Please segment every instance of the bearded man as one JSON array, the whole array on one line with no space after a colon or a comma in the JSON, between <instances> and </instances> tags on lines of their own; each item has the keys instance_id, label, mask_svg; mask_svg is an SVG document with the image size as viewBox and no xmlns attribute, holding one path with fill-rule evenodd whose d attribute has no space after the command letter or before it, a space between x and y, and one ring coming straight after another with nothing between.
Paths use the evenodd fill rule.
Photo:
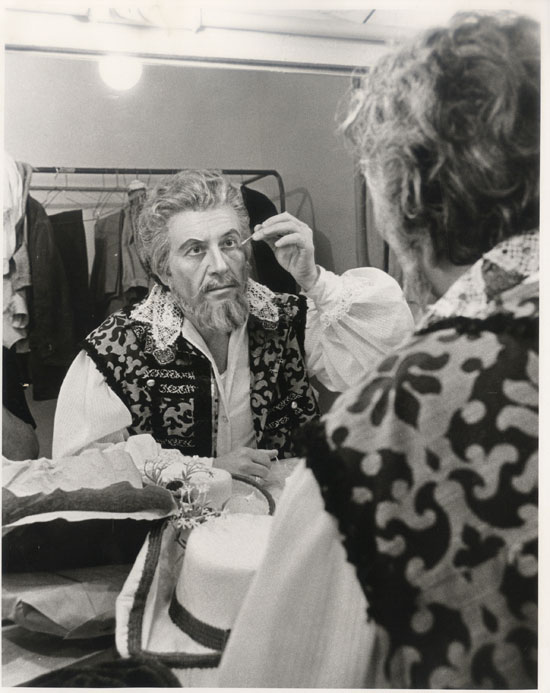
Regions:
<instances>
[{"instance_id":1,"label":"bearded man","mask_svg":"<svg viewBox=\"0 0 550 693\"><path fill-rule=\"evenodd\" d=\"M317 418L320 411L308 376L313 373L327 388L342 392L384 354L401 342L412 331L412 317L397 282L374 267L351 270L340 277L315 265L311 229L287 213L276 215L257 228L254 236L268 241L282 267L291 273L304 292L300 296L278 294L249 279L250 234L248 217L239 189L218 171L186 170L165 179L150 194L140 215L139 230L143 253L155 282L149 296L138 306L116 312L87 337L61 388L55 417L53 457L67 456L101 443L124 443L149 446L142 454L154 456L154 445L175 449L232 472L265 479L274 458L294 456L292 437L298 427Z\"/></svg>"}]
</instances>

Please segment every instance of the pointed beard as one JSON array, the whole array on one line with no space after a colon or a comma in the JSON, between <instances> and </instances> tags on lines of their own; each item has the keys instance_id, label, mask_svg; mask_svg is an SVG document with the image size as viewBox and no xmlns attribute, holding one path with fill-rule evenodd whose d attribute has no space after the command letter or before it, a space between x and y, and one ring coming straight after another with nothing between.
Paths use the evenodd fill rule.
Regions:
<instances>
[{"instance_id":1,"label":"pointed beard","mask_svg":"<svg viewBox=\"0 0 550 693\"><path fill-rule=\"evenodd\" d=\"M227 299L212 303L203 298L196 306L186 306L183 313L191 320L200 332L204 330L209 331L231 332L245 323L248 317L249 311L248 299L244 293L239 293L235 298Z\"/></svg>"},{"instance_id":2,"label":"pointed beard","mask_svg":"<svg viewBox=\"0 0 550 693\"><path fill-rule=\"evenodd\" d=\"M174 286L170 289L184 314L195 326L200 332L209 331L231 332L244 324L249 316L249 305L246 293L246 289L249 273L248 263L244 269L240 281L230 270L222 276L212 279L204 284L196 297L196 303L192 305L186 302ZM232 281L238 283L240 289L234 298L229 298L212 302L207 299L207 291Z\"/></svg>"}]
</instances>

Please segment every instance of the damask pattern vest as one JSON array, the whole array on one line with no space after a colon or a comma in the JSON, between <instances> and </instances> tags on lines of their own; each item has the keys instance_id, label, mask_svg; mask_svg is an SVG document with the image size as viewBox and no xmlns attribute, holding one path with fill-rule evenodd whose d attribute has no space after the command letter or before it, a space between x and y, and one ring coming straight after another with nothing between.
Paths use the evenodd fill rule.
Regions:
<instances>
[{"instance_id":1,"label":"damask pattern vest","mask_svg":"<svg viewBox=\"0 0 550 693\"><path fill-rule=\"evenodd\" d=\"M149 433L165 448L175 448L187 455L216 456L218 405L217 387L210 360L180 334L172 349L173 357L160 356L153 343L151 326L131 317L132 308L115 312L85 339L84 347L111 388L130 411L132 418L130 434ZM247 326L249 341L249 361L251 377L250 404L258 449L277 449L280 458L294 456L293 433L300 426L319 417L318 405L307 375L304 358L304 337L306 317L306 297L286 294L273 294L273 300L278 312L278 322L268 322L251 312Z\"/></svg>"}]
</instances>

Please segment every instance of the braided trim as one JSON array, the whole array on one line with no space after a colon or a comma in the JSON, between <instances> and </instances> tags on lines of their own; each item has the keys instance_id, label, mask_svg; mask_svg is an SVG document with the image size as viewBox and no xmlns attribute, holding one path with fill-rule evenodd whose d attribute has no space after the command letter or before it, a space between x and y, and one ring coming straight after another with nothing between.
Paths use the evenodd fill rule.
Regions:
<instances>
[{"instance_id":1,"label":"braided trim","mask_svg":"<svg viewBox=\"0 0 550 693\"><path fill-rule=\"evenodd\" d=\"M128 621L128 639L127 643L129 654L145 660L153 660L174 668L214 668L218 666L221 659L221 653L217 652L205 654L195 654L179 652L156 652L142 649L142 633L144 612L149 592L158 564L163 534L168 524L168 520L162 520L155 524L148 537L148 545L143 573L135 594Z\"/></svg>"},{"instance_id":2,"label":"braided trim","mask_svg":"<svg viewBox=\"0 0 550 693\"><path fill-rule=\"evenodd\" d=\"M169 608L169 615L173 623L196 642L205 647L218 652L223 652L226 643L231 631L230 629L224 630L211 625L199 619L189 612L178 600L174 592Z\"/></svg>"}]
</instances>

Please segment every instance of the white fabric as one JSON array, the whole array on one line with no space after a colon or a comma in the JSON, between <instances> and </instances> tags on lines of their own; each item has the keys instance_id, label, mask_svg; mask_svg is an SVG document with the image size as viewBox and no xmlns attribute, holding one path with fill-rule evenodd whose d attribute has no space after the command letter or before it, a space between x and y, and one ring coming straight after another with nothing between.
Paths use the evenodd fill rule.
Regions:
<instances>
[{"instance_id":1,"label":"white fabric","mask_svg":"<svg viewBox=\"0 0 550 693\"><path fill-rule=\"evenodd\" d=\"M108 442L115 443L122 442L128 438L127 428L132 424L131 414L120 399L107 384L93 362L84 351L81 351L70 366L61 387L55 412L52 451L53 458L75 455L93 444Z\"/></svg>"},{"instance_id":2,"label":"white fabric","mask_svg":"<svg viewBox=\"0 0 550 693\"><path fill-rule=\"evenodd\" d=\"M366 602L352 566L347 562L335 521L325 510L318 486L311 472L302 462L289 480L278 504L267 550L234 625L220 665L219 687L362 688L374 642L374 626L367 623Z\"/></svg>"},{"instance_id":3,"label":"white fabric","mask_svg":"<svg viewBox=\"0 0 550 693\"><path fill-rule=\"evenodd\" d=\"M141 476L131 457L126 451L113 448L107 451L91 450L84 451L78 458L71 457L54 460L43 457L35 460L13 461L2 457L2 487L19 496L26 496L38 493L48 494L56 490L71 491L78 489L100 489L125 480L135 488L143 488Z\"/></svg>"},{"instance_id":4,"label":"white fabric","mask_svg":"<svg viewBox=\"0 0 550 693\"><path fill-rule=\"evenodd\" d=\"M9 274L9 261L15 252L16 242L16 224L22 215L23 191L23 181L15 160L5 151L4 157L3 194L3 275Z\"/></svg>"},{"instance_id":5,"label":"white fabric","mask_svg":"<svg viewBox=\"0 0 550 693\"><path fill-rule=\"evenodd\" d=\"M353 385L374 367L378 361L408 338L414 329L414 320L398 283L386 273L376 268L361 268L349 270L340 276L321 268L318 282L307 292L308 302L308 314L305 347L308 358L308 369L327 389L340 393Z\"/></svg>"},{"instance_id":6,"label":"white fabric","mask_svg":"<svg viewBox=\"0 0 550 693\"><path fill-rule=\"evenodd\" d=\"M3 276L3 328L2 337L3 345L10 349L16 343L26 338L28 331L28 311L26 302L20 293L14 292L11 280L9 276Z\"/></svg>"},{"instance_id":7,"label":"white fabric","mask_svg":"<svg viewBox=\"0 0 550 693\"><path fill-rule=\"evenodd\" d=\"M331 390L344 391L370 370L383 355L398 346L413 330L413 319L398 284L384 272L373 268L351 270L339 276L320 268L319 280L308 293L308 311L305 346L308 371ZM73 455L99 441L120 442L128 437L126 429L132 424L130 412L108 385L89 356L81 351L71 366L61 387L54 422L53 457ZM229 343L228 364L224 382L205 343L191 323L185 319L181 333L211 360L218 387L220 408L218 422L217 446L218 456L241 446L256 447L249 398L248 336L245 327L233 332Z\"/></svg>"}]
</instances>

